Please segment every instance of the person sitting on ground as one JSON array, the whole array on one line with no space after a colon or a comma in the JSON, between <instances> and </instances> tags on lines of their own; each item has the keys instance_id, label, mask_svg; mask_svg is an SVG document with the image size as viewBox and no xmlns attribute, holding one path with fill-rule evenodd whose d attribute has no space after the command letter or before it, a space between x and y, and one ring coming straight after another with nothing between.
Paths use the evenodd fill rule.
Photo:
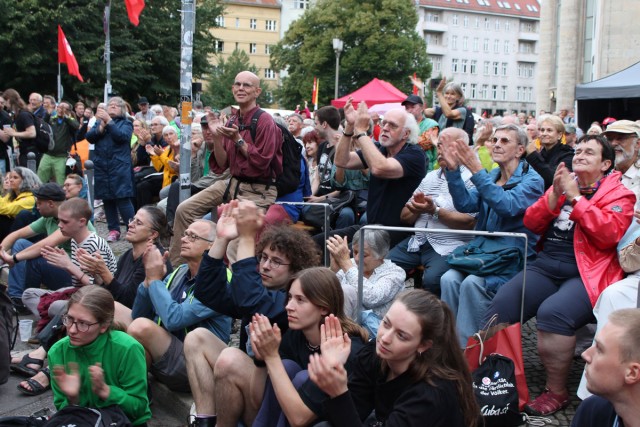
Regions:
<instances>
[{"instance_id":1,"label":"person sitting on ground","mask_svg":"<svg viewBox=\"0 0 640 427\"><path fill-rule=\"evenodd\" d=\"M441 296L457 317L457 325L461 348L465 347L468 338L480 329L480 320L498 288L522 269L522 260L526 252L528 260L535 258L535 244L538 236L526 229L522 222L526 209L543 194L543 179L522 159L527 141L526 133L517 125L509 124L498 127L494 132L492 158L500 167L488 173L482 166L472 148L468 146L467 134L460 131L452 144L443 146L443 159L446 163L445 174L455 208L460 212L479 212L475 229L481 231L489 231L523 233L528 234L528 247L521 239L513 237L493 237L477 236L469 244L493 253L505 249L518 249L513 258L520 259L519 263L505 263L488 272L479 271L465 272L451 267L441 278ZM461 165L465 166L472 174L471 178L474 188L467 188L461 176Z\"/></svg>"},{"instance_id":2,"label":"person sitting on ground","mask_svg":"<svg viewBox=\"0 0 640 427\"><path fill-rule=\"evenodd\" d=\"M268 228L263 232L256 246L256 232L262 227L262 215L252 201L241 202L233 201L223 208L218 225L218 236L208 254L204 256L198 276L194 295L206 305L222 313L242 319L239 348L244 351L248 341L246 328L255 312L268 316L270 322L277 322L282 331L286 330L287 322L286 305L287 295L284 290L294 274L306 268L320 265L319 253L308 234L288 226L276 226ZM184 348L191 387L195 402L196 416L193 426L215 426L215 416L219 407L213 397L217 394L214 374L216 362L226 344L204 328L198 328L187 335ZM229 282L226 268L223 261L229 242L239 236L238 259L232 266L233 274ZM248 355L233 360L233 372L242 372L244 367L254 365Z\"/></svg>"},{"instance_id":3,"label":"person sitting on ground","mask_svg":"<svg viewBox=\"0 0 640 427\"><path fill-rule=\"evenodd\" d=\"M13 221L18 213L24 210L30 210L34 208L36 200L33 193L42 183L36 174L27 168L21 167L16 167L9 173L9 182L10 190L6 195L0 198L0 239L4 239L12 230Z\"/></svg>"},{"instance_id":4,"label":"person sitting on ground","mask_svg":"<svg viewBox=\"0 0 640 427\"><path fill-rule=\"evenodd\" d=\"M640 419L640 408L638 404L640 392L640 308L630 308L612 312L609 316L609 321L597 335L594 345L581 354L586 363L587 383L588 390L595 395L583 401L578 408L572 422L571 427L621 426L632 427L637 426Z\"/></svg>"},{"instance_id":5,"label":"person sitting on ground","mask_svg":"<svg viewBox=\"0 0 640 427\"><path fill-rule=\"evenodd\" d=\"M541 247L537 260L499 289L486 311L483 321L488 321L494 314L498 315L498 324L520 322L524 273L528 285L524 291L523 323L536 315L538 351L547 375L545 391L524 408L527 413L538 416L547 416L567 406L569 402L567 381L576 343L575 331L594 320L592 309L601 292L610 285L623 277L623 272L618 262L616 246L631 223L635 195L620 182L620 172L613 171L614 151L605 137L586 135L578 142L573 160L573 174L562 163L558 166L552 187L525 212L524 223L528 229L542 236Z\"/></svg>"},{"instance_id":6,"label":"person sitting on ground","mask_svg":"<svg viewBox=\"0 0 640 427\"><path fill-rule=\"evenodd\" d=\"M247 365L241 375L225 367L227 362L245 355L236 348L226 348L218 358L216 376L217 386L216 403L219 408L217 419L220 425L236 424L241 418L245 424L260 427L295 425L308 425L322 417L322 402L328 397L308 379L307 366L310 356L320 351L322 329L325 319L330 313L340 320L343 333L349 336L352 342L352 348L346 363L348 372L355 356L367 340L367 333L346 316L343 311L344 301L340 284L332 271L323 267L316 267L300 271L287 286L288 302L285 308L288 316L288 329L283 333L276 323L272 326L267 317L260 314L254 315L250 325L251 347L255 354L254 365Z\"/></svg>"},{"instance_id":7,"label":"person sitting on ground","mask_svg":"<svg viewBox=\"0 0 640 427\"><path fill-rule=\"evenodd\" d=\"M444 171L446 164L442 155L443 147L453 143L461 131L449 128L444 130L439 136L437 144L439 168L428 173L417 188L401 212L401 219L405 224L419 228L448 229L446 228L469 230L474 227L476 214L461 213L456 210L450 193ZM413 269L421 265L425 268L422 277L422 287L436 295L440 295L440 280L442 276L449 268L447 261L447 255L457 247L468 242L472 238L454 234L439 234L424 232L416 232L413 236L408 237L399 243L392 249L387 258L397 265L407 270ZM461 175L466 187L474 188L469 170L461 165Z\"/></svg>"},{"instance_id":8,"label":"person sitting on ground","mask_svg":"<svg viewBox=\"0 0 640 427\"><path fill-rule=\"evenodd\" d=\"M542 117L538 122L539 130L539 141L540 149L536 144L538 140L527 143L525 160L541 175L544 180L546 191L553 183L556 169L561 162L571 171L574 152L573 148L565 143L564 139L565 125L558 116L550 115Z\"/></svg>"},{"instance_id":9,"label":"person sitting on ground","mask_svg":"<svg viewBox=\"0 0 640 427\"><path fill-rule=\"evenodd\" d=\"M216 238L216 225L211 221L197 220L188 227L181 240L181 257L187 261L175 269L171 274L167 274L166 262L168 258L168 253L162 255L155 245L149 243L143 257L143 263L145 267L145 280L139 285L132 311L132 320L126 331L139 341L145 349L150 370L157 380L167 385L173 391L190 392L182 342L189 331L199 327L204 327L225 343L229 342L231 330L231 318L216 312L202 304L193 292L204 251L208 250Z\"/></svg>"},{"instance_id":10,"label":"person sitting on ground","mask_svg":"<svg viewBox=\"0 0 640 427\"><path fill-rule=\"evenodd\" d=\"M157 172L162 172L162 175L154 174L145 178L136 184L136 196L138 208L150 204L159 199L159 194L162 189L170 185L177 176L179 169L180 140L177 131L171 126L166 126L163 130L163 136L169 145L164 148L156 145L146 144L145 148L150 157L153 166Z\"/></svg>"},{"instance_id":11,"label":"person sitting on ground","mask_svg":"<svg viewBox=\"0 0 640 427\"><path fill-rule=\"evenodd\" d=\"M474 427L478 425L480 412L473 393L471 377L468 366L456 342L455 319L449 308L432 294L422 290L411 290L398 296L381 323L376 339L369 342L357 356L349 379L343 364L350 352L351 341L342 333L339 320L334 318L325 321L326 338L321 344L321 354L312 354L309 366L309 378L331 397L324 402L323 407L327 418L333 427L374 425L397 426L417 426L432 425L456 427Z\"/></svg>"},{"instance_id":12,"label":"person sitting on ground","mask_svg":"<svg viewBox=\"0 0 640 427\"><path fill-rule=\"evenodd\" d=\"M49 360L53 372L52 385L54 406L59 410L71 405L93 408L103 408L113 405L119 406L134 426L144 426L151 417L147 395L147 380L144 350L141 345L126 333L112 329L114 304L111 294L103 288L94 285L83 287L71 297L63 322L67 329L68 336L54 344L49 353Z\"/></svg>"},{"instance_id":13,"label":"person sitting on ground","mask_svg":"<svg viewBox=\"0 0 640 427\"><path fill-rule=\"evenodd\" d=\"M374 336L380 321L384 316L396 295L404 289L404 283L406 276L404 270L386 258L389 251L390 239L388 233L383 230L364 230L364 260L362 265L363 275L363 309L371 312L373 319L366 322L366 326ZM353 259L349 255L349 248L347 239L339 236L328 237L327 248L331 256L331 268L339 279L345 296L345 313L352 319L360 321L361 313L357 312L358 279L360 264L360 231L354 235L352 244L353 252Z\"/></svg>"}]
</instances>

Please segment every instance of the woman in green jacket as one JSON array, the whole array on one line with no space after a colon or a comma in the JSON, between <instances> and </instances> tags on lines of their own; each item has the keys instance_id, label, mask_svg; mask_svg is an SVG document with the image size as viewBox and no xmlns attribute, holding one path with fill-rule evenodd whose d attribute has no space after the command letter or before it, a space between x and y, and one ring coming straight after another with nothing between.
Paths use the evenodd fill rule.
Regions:
<instances>
[{"instance_id":1,"label":"woman in green jacket","mask_svg":"<svg viewBox=\"0 0 640 427\"><path fill-rule=\"evenodd\" d=\"M114 301L110 292L96 285L82 287L72 295L63 322L67 329L67 336L52 346L49 353L49 362L53 369L52 386L55 406L58 410L70 405L76 405L92 408L101 408L113 405L119 406L134 426L144 426L151 417L147 395L147 376L144 349L135 339L123 332L112 330L114 310Z\"/></svg>"}]
</instances>

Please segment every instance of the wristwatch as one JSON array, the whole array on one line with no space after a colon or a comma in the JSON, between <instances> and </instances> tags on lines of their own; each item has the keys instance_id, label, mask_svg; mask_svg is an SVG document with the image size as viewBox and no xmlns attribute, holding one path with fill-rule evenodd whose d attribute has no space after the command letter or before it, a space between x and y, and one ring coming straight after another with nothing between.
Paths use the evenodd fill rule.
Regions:
<instances>
[{"instance_id":1,"label":"wristwatch","mask_svg":"<svg viewBox=\"0 0 640 427\"><path fill-rule=\"evenodd\" d=\"M439 218L439 213L441 208L440 207L436 205L436 207L434 213L433 212L432 216L434 220L438 220Z\"/></svg>"},{"instance_id":2,"label":"wristwatch","mask_svg":"<svg viewBox=\"0 0 640 427\"><path fill-rule=\"evenodd\" d=\"M235 142L235 146L238 148L242 147L245 143L245 140L241 138L239 140Z\"/></svg>"}]
</instances>

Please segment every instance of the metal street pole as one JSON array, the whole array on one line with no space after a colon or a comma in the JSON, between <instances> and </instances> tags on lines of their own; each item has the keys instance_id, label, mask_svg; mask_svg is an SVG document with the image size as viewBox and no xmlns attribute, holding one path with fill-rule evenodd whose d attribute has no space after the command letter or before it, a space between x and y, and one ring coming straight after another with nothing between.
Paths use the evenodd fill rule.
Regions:
<instances>
[{"instance_id":1,"label":"metal street pole","mask_svg":"<svg viewBox=\"0 0 640 427\"><path fill-rule=\"evenodd\" d=\"M337 38L333 38L333 46L336 56L336 63L335 84L334 99L338 99L339 74L339 63L340 55L343 49L343 41Z\"/></svg>"},{"instance_id":2,"label":"metal street pole","mask_svg":"<svg viewBox=\"0 0 640 427\"><path fill-rule=\"evenodd\" d=\"M190 197L191 193L190 169L191 143L192 103L192 76L193 54L193 43L195 28L195 13L196 13L194 0L182 0L181 21L181 51L180 74L181 122L182 127L181 140L179 177L180 181L180 188L179 197L180 203Z\"/></svg>"},{"instance_id":3,"label":"metal street pole","mask_svg":"<svg viewBox=\"0 0 640 427\"><path fill-rule=\"evenodd\" d=\"M112 91L111 80L111 71L110 48L110 16L111 0L109 0L105 6L104 19L105 43L105 49L104 58L106 65L106 82L104 88L104 93L103 102L107 105L108 98Z\"/></svg>"}]
</instances>

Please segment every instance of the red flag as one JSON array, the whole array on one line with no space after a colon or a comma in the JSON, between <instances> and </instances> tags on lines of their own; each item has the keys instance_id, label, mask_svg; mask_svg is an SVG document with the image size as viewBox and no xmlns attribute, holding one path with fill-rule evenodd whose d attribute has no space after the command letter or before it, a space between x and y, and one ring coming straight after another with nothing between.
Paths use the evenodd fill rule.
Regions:
<instances>
[{"instance_id":1,"label":"red flag","mask_svg":"<svg viewBox=\"0 0 640 427\"><path fill-rule=\"evenodd\" d=\"M413 86L413 92L412 90L413 95L418 95L419 91L419 89L417 85L415 83ZM413 74L413 81L415 82L417 80L417 76L415 72Z\"/></svg>"},{"instance_id":2,"label":"red flag","mask_svg":"<svg viewBox=\"0 0 640 427\"><path fill-rule=\"evenodd\" d=\"M67 40L59 24L58 26L58 61L61 65L63 63L67 64L69 74L78 78L82 82L84 81L79 71L79 67L75 57Z\"/></svg>"},{"instance_id":3,"label":"red flag","mask_svg":"<svg viewBox=\"0 0 640 427\"><path fill-rule=\"evenodd\" d=\"M318 98L319 82L317 78L315 76L314 79L312 93L312 104L314 104L314 106L317 106L318 102Z\"/></svg>"},{"instance_id":4,"label":"red flag","mask_svg":"<svg viewBox=\"0 0 640 427\"><path fill-rule=\"evenodd\" d=\"M145 0L125 0L126 7L128 15L130 21L134 26L138 26L139 22L139 17L145 6Z\"/></svg>"}]
</instances>

